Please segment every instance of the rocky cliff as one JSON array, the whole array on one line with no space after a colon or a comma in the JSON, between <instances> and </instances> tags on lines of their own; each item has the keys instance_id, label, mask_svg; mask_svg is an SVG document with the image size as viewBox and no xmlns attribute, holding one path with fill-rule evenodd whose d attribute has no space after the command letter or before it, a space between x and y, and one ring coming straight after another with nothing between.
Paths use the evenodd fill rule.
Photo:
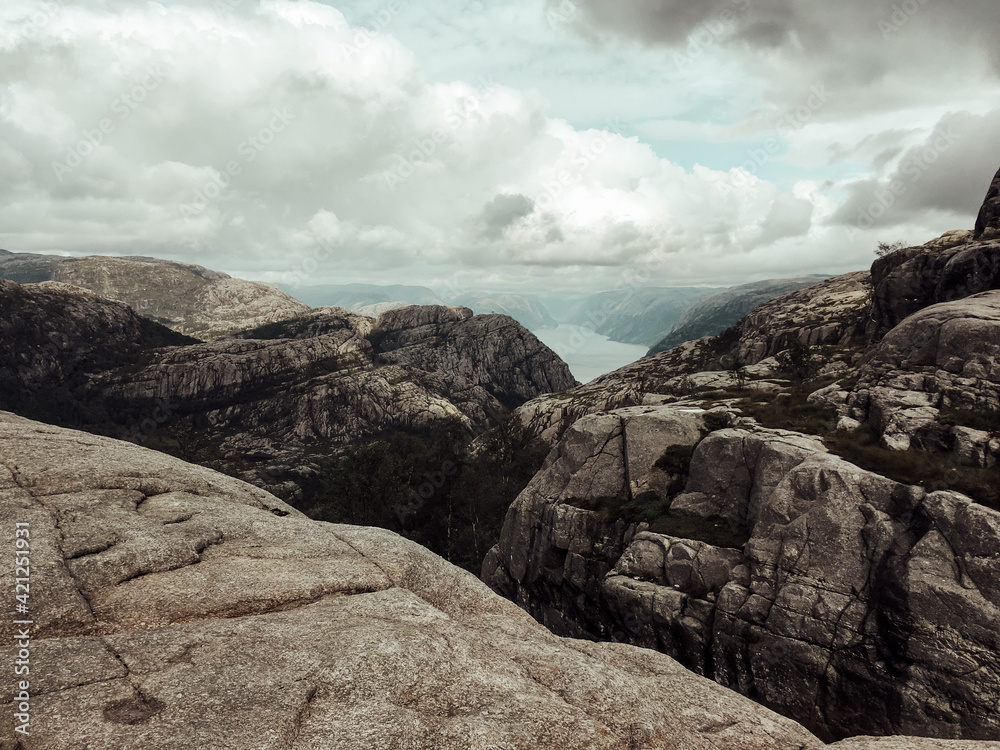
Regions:
<instances>
[{"instance_id":1,"label":"rocky cliff","mask_svg":"<svg viewBox=\"0 0 1000 750\"><path fill-rule=\"evenodd\" d=\"M824 281L766 303L719 337L697 340L635 363L585 386L536 398L518 411L521 420L553 446L545 465L509 510L500 541L484 562L483 579L561 634L642 645L670 654L692 669L795 719L827 740L862 734L911 734L1000 741L996 707L1000 701L1000 490L1000 276L996 241L962 230L876 260L871 270Z\"/></svg>"},{"instance_id":2,"label":"rocky cliff","mask_svg":"<svg viewBox=\"0 0 1000 750\"><path fill-rule=\"evenodd\" d=\"M737 428L711 430L713 413L668 406L624 409L580 419L568 430L540 472L510 510L498 545L484 563L483 578L558 634L631 643L670 654L688 667L793 718L828 740L862 734L907 734L980 739L1000 738L1000 722L993 708L1000 699L1000 562L1000 514L954 492L933 492L895 482L830 455L820 440L727 417ZM683 446L696 446L687 468L670 462Z\"/></svg>"},{"instance_id":3,"label":"rocky cliff","mask_svg":"<svg viewBox=\"0 0 1000 750\"><path fill-rule=\"evenodd\" d=\"M181 333L203 339L220 338L242 330L293 317L307 311L309 307L272 286L238 279L199 266L143 257L107 257L95 256L80 258L3 252L0 256L0 277L20 283L56 281L87 289L103 298L124 303L143 316L157 321Z\"/></svg>"},{"instance_id":4,"label":"rocky cliff","mask_svg":"<svg viewBox=\"0 0 1000 750\"><path fill-rule=\"evenodd\" d=\"M1 750L162 750L184 747L242 750L253 747L320 750L338 748L599 748L609 750L674 747L695 750L818 750L824 745L803 728L687 670L666 655L626 645L567 640L556 637L466 573L388 531L313 522L258 488L137 446L39 424L0 412L0 501L4 554L13 555L15 521L29 530L31 565L29 711L24 735L14 733L24 706L12 681L3 682ZM906 740L861 739L832 746L844 750L986 750L988 744ZM0 626L5 661L13 664L15 627L7 617ZM7 565L0 572L0 585L13 592L15 570Z\"/></svg>"},{"instance_id":5,"label":"rocky cliff","mask_svg":"<svg viewBox=\"0 0 1000 750\"><path fill-rule=\"evenodd\" d=\"M0 308L10 312L0 322L4 348L0 376L10 387L4 395L6 407L23 411L28 396L35 416L157 445L215 461L216 465L269 488L290 500L302 499L302 483L318 476L342 446L395 430L423 431L450 420L463 424L468 432L482 432L532 396L577 385L566 364L527 331L506 316L473 316L468 308L410 307L388 312L374 320L337 308L322 308L213 342L195 343L140 317L126 307L64 285L21 285L0 281Z\"/></svg>"}]
</instances>

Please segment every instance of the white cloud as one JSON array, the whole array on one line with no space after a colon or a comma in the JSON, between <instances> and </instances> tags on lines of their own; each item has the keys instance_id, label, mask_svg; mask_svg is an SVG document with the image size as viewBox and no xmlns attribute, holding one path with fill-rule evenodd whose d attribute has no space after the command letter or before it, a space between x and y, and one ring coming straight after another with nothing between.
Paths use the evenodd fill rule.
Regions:
<instances>
[{"instance_id":1,"label":"white cloud","mask_svg":"<svg viewBox=\"0 0 1000 750\"><path fill-rule=\"evenodd\" d=\"M0 11L7 30L0 39L0 159L6 177L0 207L0 246L16 251L152 254L272 280L291 279L322 248L324 260L311 280L456 284L473 287L535 288L612 286L628 269L655 268L651 283L722 283L811 271L840 271L868 264L869 248L844 249L843 228L825 226L864 181L877 178L867 161L892 170L899 156L886 153L894 141L819 113L787 134L781 150L767 156L768 163L807 171L836 158L857 165L850 178L795 180L786 188L735 169L687 168L660 156L596 97L578 107L596 127L577 127L555 113L548 97L533 88L506 86L481 69L443 80L441 60L433 59L434 77L401 39L407 24L435 13L412 5L386 17L373 6L363 27L349 22L339 10L316 2L231 3L233 12L219 13L214 6L107 3L62 4L45 22L31 25L28 3L13 2ZM785 110L758 102L702 129L665 98L642 137L700 138L707 144L741 141L750 152ZM452 16L456 34L478 34L466 46L498 50L498 68L509 72L515 52L502 48L521 31L486 8ZM568 29L548 27L542 3L517 2L516 22L536 51L544 38L570 45ZM600 64L562 49L552 58L567 66L561 75L537 61L540 76L571 76ZM710 88L713 94L756 91L733 73ZM906 141L919 144L938 122L930 110ZM627 53L614 56L615 75L628 75ZM705 55L705 65L732 71L725 58ZM954 215L954 206L942 206L941 222ZM638 87L622 95L634 104ZM676 80L696 80L690 70Z\"/></svg>"}]
</instances>

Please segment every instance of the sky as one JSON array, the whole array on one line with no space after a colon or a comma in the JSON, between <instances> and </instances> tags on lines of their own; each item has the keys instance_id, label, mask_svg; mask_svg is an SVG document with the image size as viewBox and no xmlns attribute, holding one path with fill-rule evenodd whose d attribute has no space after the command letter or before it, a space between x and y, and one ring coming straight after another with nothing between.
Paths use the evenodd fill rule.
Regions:
<instances>
[{"instance_id":1,"label":"sky","mask_svg":"<svg viewBox=\"0 0 1000 750\"><path fill-rule=\"evenodd\" d=\"M246 278L286 284L329 283L422 284L440 291L582 292L633 286L727 285L800 274L835 274L869 267L878 241L920 244L952 229L969 229L1000 161L1000 6L995 0L512 0L508 2L384 0L195 0L157 3L132 0L5 0L0 11L0 247L15 252L154 256L198 264Z\"/></svg>"}]
</instances>

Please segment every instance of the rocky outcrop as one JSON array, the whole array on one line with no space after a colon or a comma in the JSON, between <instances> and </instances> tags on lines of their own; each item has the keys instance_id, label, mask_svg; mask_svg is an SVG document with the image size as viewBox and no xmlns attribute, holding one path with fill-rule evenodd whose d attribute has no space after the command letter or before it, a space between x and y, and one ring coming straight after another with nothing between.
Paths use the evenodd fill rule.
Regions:
<instances>
[{"instance_id":1,"label":"rocky outcrop","mask_svg":"<svg viewBox=\"0 0 1000 750\"><path fill-rule=\"evenodd\" d=\"M746 387L755 390L778 390L789 384L786 364L776 357L795 343L811 349L817 370L829 375L846 374L864 350L867 339L863 322L868 313L871 293L869 273L857 272L827 279L760 305L721 336L685 342L668 351L653 354L581 386L563 392L547 394L530 401L517 411L522 421L551 446L576 419L592 413L636 405L656 405L689 397L697 392L733 388L744 375Z\"/></svg>"},{"instance_id":2,"label":"rocky outcrop","mask_svg":"<svg viewBox=\"0 0 1000 750\"><path fill-rule=\"evenodd\" d=\"M687 666L796 720L828 740L860 734L913 734L945 738L1000 739L1000 722L994 709L1000 695L1000 590L996 585L1000 547L1000 514L953 492L931 492L895 482L829 455L817 439L731 421L739 428L714 431L702 439L700 424L722 426L726 421L678 407L647 407L584 417L569 428L544 467L509 510L500 542L484 563L483 579L559 633L628 642L669 653ZM641 487L651 487L664 502L650 528L589 507L609 505L602 498L626 499ZM697 443L680 495L658 480L672 445ZM748 541L725 548L715 539L720 521ZM630 438L634 423L640 436L637 451Z\"/></svg>"},{"instance_id":3,"label":"rocky outcrop","mask_svg":"<svg viewBox=\"0 0 1000 750\"><path fill-rule=\"evenodd\" d=\"M48 282L24 286L0 279L0 408L17 409L40 418L72 419L72 413L60 413L69 408L70 393L86 385L94 374L129 363L151 348L190 344L192 340L144 318L122 304L105 300L83 289L55 282ZM64 403L56 404L55 397L65 395ZM51 400L51 409L41 402Z\"/></svg>"},{"instance_id":4,"label":"rocky outcrop","mask_svg":"<svg viewBox=\"0 0 1000 750\"><path fill-rule=\"evenodd\" d=\"M426 432L446 422L460 422L471 432L482 432L502 420L515 407L540 394L577 385L566 364L527 331L506 316L474 317L468 308L414 307L390 311L375 321L339 308L319 308L297 318L269 324L226 339L198 344L140 317L126 307L66 286L0 284L0 300L12 312L0 325L9 335L2 345L8 367L0 368L0 376L20 389L4 392L8 407L45 419L164 447L213 464L296 502L303 499L303 484L317 477L343 446L391 431Z\"/></svg>"},{"instance_id":5,"label":"rocky outcrop","mask_svg":"<svg viewBox=\"0 0 1000 750\"><path fill-rule=\"evenodd\" d=\"M975 240L984 239L988 233L995 236L1000 232L1000 171L998 171L989 188L983 205L978 215L975 230Z\"/></svg>"},{"instance_id":6,"label":"rocky outcrop","mask_svg":"<svg viewBox=\"0 0 1000 750\"><path fill-rule=\"evenodd\" d=\"M930 305L957 300L981 292L1000 288L1000 241L974 242L972 232L951 232L925 245L901 250L875 261L872 267L872 278L874 289L872 309L868 328L870 339L875 342L907 317Z\"/></svg>"},{"instance_id":7,"label":"rocky outcrop","mask_svg":"<svg viewBox=\"0 0 1000 750\"><path fill-rule=\"evenodd\" d=\"M817 283L821 277L810 276L787 279L775 279L747 284L731 288L718 294L698 301L688 309L670 332L651 348L649 354L655 354L669 350L686 342L719 334L735 324L760 304Z\"/></svg>"},{"instance_id":8,"label":"rocky outcrop","mask_svg":"<svg viewBox=\"0 0 1000 750\"><path fill-rule=\"evenodd\" d=\"M294 317L308 311L309 307L272 286L238 279L199 266L143 257L108 257L94 256L81 258L13 253L0 254L0 277L23 283L57 281L88 289L103 298L124 303L143 316L155 320L180 333L203 339L216 339L243 330Z\"/></svg>"},{"instance_id":9,"label":"rocky outcrop","mask_svg":"<svg viewBox=\"0 0 1000 750\"><path fill-rule=\"evenodd\" d=\"M567 365L532 334L511 318L503 315L474 316L470 308L435 306L404 308L383 313L378 319L372 336L379 359L386 362L439 373L459 384L484 388L503 405L515 408L540 393L559 391L578 385Z\"/></svg>"},{"instance_id":10,"label":"rocky outcrop","mask_svg":"<svg viewBox=\"0 0 1000 750\"><path fill-rule=\"evenodd\" d=\"M898 450L917 448L938 452L956 453L980 466L993 467L1000 463L1000 438L990 432L941 422L942 410L977 413L983 416L1000 413L1000 292L991 291L928 307L912 315L883 338L867 357L865 365L860 369L857 383L851 392L839 392L836 386L815 398L838 406L842 415L868 425L877 432L886 446Z\"/></svg>"},{"instance_id":11,"label":"rocky outcrop","mask_svg":"<svg viewBox=\"0 0 1000 750\"><path fill-rule=\"evenodd\" d=\"M0 414L0 500L5 554L13 560L15 522L30 526L31 593L30 737L14 734L11 721L20 706L13 681L5 680L0 696L5 720L0 749L167 750L182 747L240 750L257 747L319 750L325 748L583 748L606 749L681 747L693 750L812 750L823 745L802 727L686 670L667 656L626 645L566 640L553 635L465 572L388 531L311 522L275 498L241 482L138 447ZM0 625L5 663L13 664L15 627L7 617ZM3 566L0 585L13 592L15 568Z\"/></svg>"}]
</instances>

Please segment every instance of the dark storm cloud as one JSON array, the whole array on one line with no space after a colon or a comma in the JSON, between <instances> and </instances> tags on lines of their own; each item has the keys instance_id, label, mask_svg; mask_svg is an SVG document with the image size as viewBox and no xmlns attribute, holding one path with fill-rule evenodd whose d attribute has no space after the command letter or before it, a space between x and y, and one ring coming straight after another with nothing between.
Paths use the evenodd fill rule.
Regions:
<instances>
[{"instance_id":1,"label":"dark storm cloud","mask_svg":"<svg viewBox=\"0 0 1000 750\"><path fill-rule=\"evenodd\" d=\"M520 194L498 194L484 207L482 215L483 229L483 236L489 239L496 240L501 239L506 229L521 219L533 213L535 206L534 200Z\"/></svg>"},{"instance_id":2,"label":"dark storm cloud","mask_svg":"<svg viewBox=\"0 0 1000 750\"><path fill-rule=\"evenodd\" d=\"M882 178L861 180L847 185L847 198L831 221L863 228L871 226L889 226L902 223L930 211L950 212L962 217L968 226L954 227L971 229L992 176L1000 162L1000 110L986 115L956 113L945 116L925 141L906 150L889 174Z\"/></svg>"},{"instance_id":3,"label":"dark storm cloud","mask_svg":"<svg viewBox=\"0 0 1000 750\"><path fill-rule=\"evenodd\" d=\"M704 31L717 36L720 41L743 41L758 48L792 47L801 52L818 52L835 40L849 38L853 43L862 44L876 39L887 42L914 30L907 27L922 16L933 18L933 27L922 32L959 36L982 43L995 60L998 52L992 33L1000 26L1000 5L993 0L841 0L835 3L809 0L636 0L626 3L615 0L576 0L573 4L580 13L575 20L592 34L601 35L612 33L633 37L645 43L673 45L685 42L697 31ZM566 0L546 0L551 9L566 8Z\"/></svg>"}]
</instances>

